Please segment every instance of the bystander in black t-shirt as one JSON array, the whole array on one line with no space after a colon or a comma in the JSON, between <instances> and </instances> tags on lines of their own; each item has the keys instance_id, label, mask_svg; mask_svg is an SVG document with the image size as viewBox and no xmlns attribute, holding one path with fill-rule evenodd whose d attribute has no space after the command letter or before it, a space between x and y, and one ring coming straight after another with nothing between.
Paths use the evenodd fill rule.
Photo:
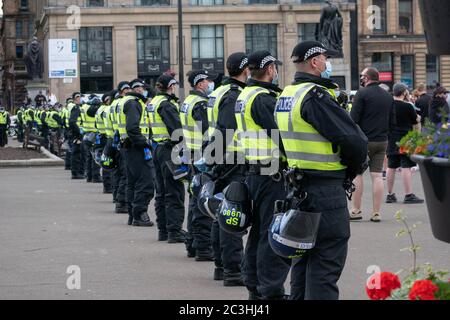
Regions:
<instances>
[{"instance_id":1,"label":"bystander in black t-shirt","mask_svg":"<svg viewBox=\"0 0 450 320\"><path fill-rule=\"evenodd\" d=\"M412 130L414 125L418 124L417 119L417 114L412 104L401 101L397 101L395 100L392 108L390 122L388 138L388 142L387 155L394 155L399 153L399 147L395 144L398 142L410 131Z\"/></svg>"}]
</instances>

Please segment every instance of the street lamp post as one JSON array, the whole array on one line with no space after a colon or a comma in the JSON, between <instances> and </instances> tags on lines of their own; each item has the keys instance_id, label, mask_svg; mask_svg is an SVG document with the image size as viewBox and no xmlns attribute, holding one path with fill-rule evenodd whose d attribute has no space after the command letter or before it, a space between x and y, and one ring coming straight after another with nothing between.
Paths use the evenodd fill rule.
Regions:
<instances>
[{"instance_id":1,"label":"street lamp post","mask_svg":"<svg viewBox=\"0 0 450 320\"><path fill-rule=\"evenodd\" d=\"M184 59L183 52L184 54L183 46L182 13L182 0L177 0L178 4L178 51L179 73L179 97L182 102L184 99Z\"/></svg>"}]
</instances>

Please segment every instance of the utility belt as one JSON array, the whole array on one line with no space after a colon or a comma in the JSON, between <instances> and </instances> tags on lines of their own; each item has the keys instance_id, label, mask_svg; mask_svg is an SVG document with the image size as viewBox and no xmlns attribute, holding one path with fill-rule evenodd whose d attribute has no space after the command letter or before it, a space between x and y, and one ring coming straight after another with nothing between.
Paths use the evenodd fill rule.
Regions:
<instances>
[{"instance_id":1,"label":"utility belt","mask_svg":"<svg viewBox=\"0 0 450 320\"><path fill-rule=\"evenodd\" d=\"M246 167L247 167L246 174L247 176L260 175L264 175L272 177L272 179L276 182L282 181L283 177L282 169L280 166L273 172L270 171L273 166L273 162L269 164L247 164Z\"/></svg>"}]
</instances>

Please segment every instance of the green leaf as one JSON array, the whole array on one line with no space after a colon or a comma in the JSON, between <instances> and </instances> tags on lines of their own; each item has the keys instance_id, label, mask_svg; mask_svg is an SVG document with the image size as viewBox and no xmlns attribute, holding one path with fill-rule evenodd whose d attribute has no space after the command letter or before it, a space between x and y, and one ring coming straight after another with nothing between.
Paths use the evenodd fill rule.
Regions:
<instances>
[{"instance_id":1,"label":"green leaf","mask_svg":"<svg viewBox=\"0 0 450 320\"><path fill-rule=\"evenodd\" d=\"M396 233L396 237L398 238L406 234L406 230L403 229L401 230Z\"/></svg>"}]
</instances>

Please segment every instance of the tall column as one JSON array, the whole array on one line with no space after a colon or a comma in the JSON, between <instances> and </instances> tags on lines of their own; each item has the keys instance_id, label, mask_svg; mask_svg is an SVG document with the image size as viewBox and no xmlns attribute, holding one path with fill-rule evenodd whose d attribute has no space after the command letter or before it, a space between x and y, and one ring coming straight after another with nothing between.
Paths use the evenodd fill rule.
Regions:
<instances>
[{"instance_id":1,"label":"tall column","mask_svg":"<svg viewBox=\"0 0 450 320\"><path fill-rule=\"evenodd\" d=\"M136 32L136 28L133 26L115 26L113 29L113 71L114 79L113 88L121 81L129 81L137 77L137 53Z\"/></svg>"}]
</instances>

